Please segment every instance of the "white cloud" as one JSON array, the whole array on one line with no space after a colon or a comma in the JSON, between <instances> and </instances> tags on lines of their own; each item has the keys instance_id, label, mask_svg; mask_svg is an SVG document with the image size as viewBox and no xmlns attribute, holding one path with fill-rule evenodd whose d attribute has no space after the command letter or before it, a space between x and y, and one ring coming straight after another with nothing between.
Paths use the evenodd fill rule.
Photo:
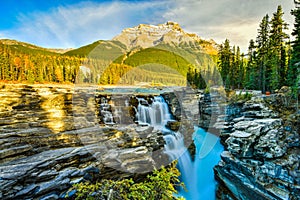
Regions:
<instances>
[{"instance_id":1,"label":"white cloud","mask_svg":"<svg viewBox=\"0 0 300 200\"><path fill-rule=\"evenodd\" d=\"M156 11L165 6L169 2L162 2L157 1L153 2L142 2L138 3L124 2L117 2L95 3L88 2L66 7L59 7L50 11L49 13L36 12L26 16L24 15L19 16L19 29L13 31L9 30L4 33L7 37L34 43L42 46L55 47L72 47L82 45L101 39L110 39L117 34L121 32L122 29L141 23L151 23L155 21L156 17Z\"/></svg>"},{"instance_id":2,"label":"white cloud","mask_svg":"<svg viewBox=\"0 0 300 200\"><path fill-rule=\"evenodd\" d=\"M223 42L227 37L231 42L232 44L239 45L244 51L246 50L250 39L255 39L259 23L264 15L268 14L271 16L276 10L278 5L282 5L285 12L285 20L291 24L293 23L293 19L290 14L290 11L293 6L293 1L281 0L206 0L177 0L173 8L164 14L164 18L168 20L173 20L183 25L183 28L188 31L197 33L198 35L208 39L211 38L215 40L219 43Z\"/></svg>"},{"instance_id":3,"label":"white cloud","mask_svg":"<svg viewBox=\"0 0 300 200\"><path fill-rule=\"evenodd\" d=\"M2 33L0 33L0 39L5 38L5 35Z\"/></svg>"},{"instance_id":4,"label":"white cloud","mask_svg":"<svg viewBox=\"0 0 300 200\"><path fill-rule=\"evenodd\" d=\"M167 21L177 21L188 32L193 32L206 39L213 39L222 44L226 37L230 40L232 45L239 45L244 51L246 50L250 39L255 39L257 32L258 25L264 15L268 13L271 16L276 11L277 5L281 4L285 12L285 20L291 24L293 23L293 18L290 14L290 9L294 6L292 0L187 0L164 0L160 1L114 1L102 3L85 2L65 7L60 7L53 9L46 13L38 12L27 15L23 15L19 16L19 28L3 32L0 36L30 42L39 45L49 47L76 47L90 43L100 39L110 39L121 32L124 28L135 26L141 23L149 23L154 24L163 23Z\"/></svg>"}]
</instances>

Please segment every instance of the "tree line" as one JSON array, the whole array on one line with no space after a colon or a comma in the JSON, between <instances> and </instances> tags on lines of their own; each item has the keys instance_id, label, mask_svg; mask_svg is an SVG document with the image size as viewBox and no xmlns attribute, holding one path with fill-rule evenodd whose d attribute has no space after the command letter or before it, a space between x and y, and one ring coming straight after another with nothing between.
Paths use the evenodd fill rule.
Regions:
<instances>
[{"instance_id":1,"label":"tree line","mask_svg":"<svg viewBox=\"0 0 300 200\"><path fill-rule=\"evenodd\" d=\"M0 42L0 80L36 83L42 83L49 82L66 83L83 82L101 84L116 84L120 83L129 84L133 84L137 81L142 82L148 82L154 79L165 84L169 83L182 85L186 82L197 88L206 88L207 86L220 84L220 74L224 85L228 89L242 88L260 90L264 92L269 91L274 91L285 85L297 88L300 60L300 43L299 39L300 31L300 0L295 0L295 8L290 12L295 18L294 28L292 32L293 41L290 41L290 36L286 33L288 24L283 19L284 13L280 5L270 18L268 14L264 16L260 23L256 39L250 40L247 53L241 53L239 46L231 46L230 42L227 38L219 47L217 59L211 57L211 59L217 63L217 69L211 66L212 62L207 61L206 57L201 56L201 67L197 68L193 65L182 58L167 51L152 49L147 49L137 52L130 56L123 62L123 57L114 61L102 60L73 55L54 53L41 48L27 48L23 45L10 45ZM177 75L173 71L160 70L147 65L147 63L157 63L163 65L169 66L169 68L177 71ZM186 74L186 81L180 78L180 75ZM81 47L84 51L87 47ZM86 67L79 67L84 64ZM140 68L141 64L145 68Z\"/></svg>"},{"instance_id":2,"label":"tree line","mask_svg":"<svg viewBox=\"0 0 300 200\"><path fill-rule=\"evenodd\" d=\"M141 82L169 85L186 85L186 78L178 72L186 72L187 61L166 51L149 49L145 49L133 55L133 58L126 60L126 63L118 63L119 60L112 60L97 58L89 57L88 53L84 56L75 53L71 55L68 53L62 54L48 51L44 49L27 44L27 46L20 42L15 42L18 44L8 44L0 41L0 81L36 83L76 83L99 84L103 85L124 84L132 85ZM85 50L84 47L79 49L81 51L87 51L91 48ZM146 53L153 52L150 56Z\"/></svg>"},{"instance_id":3,"label":"tree line","mask_svg":"<svg viewBox=\"0 0 300 200\"><path fill-rule=\"evenodd\" d=\"M18 45L10 45L4 44L0 42L0 80L20 82L39 83L51 82L64 83L74 83L78 69L82 60L81 58L62 55L57 53L49 52L42 50L38 50L27 48L22 47Z\"/></svg>"},{"instance_id":4,"label":"tree line","mask_svg":"<svg viewBox=\"0 0 300 200\"><path fill-rule=\"evenodd\" d=\"M299 39L300 31L300 2L295 0L296 8L291 11L291 13L295 18L294 28L292 34L295 38L291 43L290 38L286 32L288 28L288 24L283 19L284 14L281 6L280 5L270 18L268 14L264 16L260 23L256 39L252 39L250 40L247 54L241 53L239 46L231 46L228 38L219 48L217 65L223 81L225 88L230 89L244 88L246 89L261 90L263 93L267 91L274 91L285 85L293 87L294 89L298 87L300 56L300 43ZM199 88L205 88L206 84L203 80L203 72L201 73L196 71L187 73L187 80L195 85Z\"/></svg>"}]
</instances>

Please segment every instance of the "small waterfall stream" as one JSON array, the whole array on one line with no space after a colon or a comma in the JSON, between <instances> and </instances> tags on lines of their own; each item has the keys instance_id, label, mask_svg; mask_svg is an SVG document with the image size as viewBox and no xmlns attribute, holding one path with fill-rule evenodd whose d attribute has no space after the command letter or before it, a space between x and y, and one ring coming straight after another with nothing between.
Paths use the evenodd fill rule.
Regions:
<instances>
[{"instance_id":1,"label":"small waterfall stream","mask_svg":"<svg viewBox=\"0 0 300 200\"><path fill-rule=\"evenodd\" d=\"M143 98L138 98L139 103L138 105L136 117L139 125L148 125L152 126L156 129L162 129L166 125L168 121L172 120L172 115L170 114L168 106L163 97L159 96L155 96L153 100L152 104L149 105L147 101Z\"/></svg>"},{"instance_id":2,"label":"small waterfall stream","mask_svg":"<svg viewBox=\"0 0 300 200\"><path fill-rule=\"evenodd\" d=\"M103 117L103 122L106 124L114 124L113 117L111 110L111 106L105 98L104 99L103 97L102 102L100 105L100 110Z\"/></svg>"},{"instance_id":3,"label":"small waterfall stream","mask_svg":"<svg viewBox=\"0 0 300 200\"><path fill-rule=\"evenodd\" d=\"M160 130L164 133L165 147L165 152L170 158L172 160L178 159L178 168L181 174L180 178L185 184L187 191L185 191L180 187L178 196L182 196L188 200L196 200L200 199L213 200L215 199L215 194L216 182L214 179L213 167L219 162L220 158L219 154L223 151L223 147L220 143L218 138L212 134L205 132L202 128L195 127L195 131L193 135L193 139L196 146L196 152L195 159L192 160L189 152L184 144L184 136L179 131L175 132L170 130L165 127L168 121L174 120L173 117L169 111L169 107L162 96L156 96L148 102L146 99L141 97L137 98L138 104L135 117L139 125L145 126L152 126L155 130ZM104 115L104 120L105 124L113 124L114 122L110 106L107 102L103 101L101 105L101 109ZM204 157L202 152L206 152ZM202 145L205 141L206 145ZM208 147L210 149L204 149Z\"/></svg>"}]
</instances>

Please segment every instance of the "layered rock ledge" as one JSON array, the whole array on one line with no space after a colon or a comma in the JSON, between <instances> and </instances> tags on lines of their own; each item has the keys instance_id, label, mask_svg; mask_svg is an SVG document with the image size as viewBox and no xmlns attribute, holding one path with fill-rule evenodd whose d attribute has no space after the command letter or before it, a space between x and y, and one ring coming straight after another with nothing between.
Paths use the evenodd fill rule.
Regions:
<instances>
[{"instance_id":1,"label":"layered rock ledge","mask_svg":"<svg viewBox=\"0 0 300 200\"><path fill-rule=\"evenodd\" d=\"M279 95L266 98L254 98L250 101L237 103L227 106L225 119L222 123L222 127L218 122L214 125L221 130L220 135L221 141L226 150L221 154L221 162L214 168L216 180L220 183L217 194L217 199L300 199L300 157L299 116L292 106L283 105ZM277 109L271 110L275 107L281 107L281 113Z\"/></svg>"},{"instance_id":2,"label":"layered rock ledge","mask_svg":"<svg viewBox=\"0 0 300 200\"><path fill-rule=\"evenodd\" d=\"M72 184L87 180L93 181L98 178L119 178L131 176L151 170L155 167L160 167L162 163L169 158L163 154L164 142L162 133L150 127L139 127L134 124L124 127L99 125L99 113L94 112L100 97L83 90L75 92L73 87L15 85L0 85L0 193L0 199L57 199L65 196L65 192Z\"/></svg>"}]
</instances>

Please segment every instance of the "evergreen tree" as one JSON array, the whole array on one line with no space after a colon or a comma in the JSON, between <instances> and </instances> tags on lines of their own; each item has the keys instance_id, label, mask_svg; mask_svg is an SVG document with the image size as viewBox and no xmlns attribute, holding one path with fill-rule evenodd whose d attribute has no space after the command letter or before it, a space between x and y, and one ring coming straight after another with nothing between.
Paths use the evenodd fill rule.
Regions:
<instances>
[{"instance_id":1,"label":"evergreen tree","mask_svg":"<svg viewBox=\"0 0 300 200\"><path fill-rule=\"evenodd\" d=\"M291 60L287 74L287 82L289 86L294 86L292 87L297 88L298 86L297 75L299 78L300 68L300 22L300 1L298 0L294 0L295 4L295 9L292 10L291 13L295 18L294 28L292 32L292 34L295 38L295 39L292 43L292 51Z\"/></svg>"},{"instance_id":2,"label":"evergreen tree","mask_svg":"<svg viewBox=\"0 0 300 200\"><path fill-rule=\"evenodd\" d=\"M245 56L243 52L241 55L241 58L238 64L238 80L237 85L238 83L237 87L240 88L244 88L245 84L244 86L245 74L245 60L244 58ZM239 51L238 52L241 50L238 48Z\"/></svg>"},{"instance_id":3,"label":"evergreen tree","mask_svg":"<svg viewBox=\"0 0 300 200\"><path fill-rule=\"evenodd\" d=\"M267 81L266 74L270 72L269 68L268 67L267 57L269 53L269 35L270 31L269 24L269 16L265 15L262 20L259 26L258 33L258 35L256 39L257 45L257 62L258 66L257 67L254 71L255 77L258 81L258 88L265 92L267 87Z\"/></svg>"},{"instance_id":4,"label":"evergreen tree","mask_svg":"<svg viewBox=\"0 0 300 200\"><path fill-rule=\"evenodd\" d=\"M220 73L226 88L229 88L230 84L230 72L232 57L232 52L230 47L230 43L228 39L226 39L224 43L224 44L221 45L220 48L218 56L218 65Z\"/></svg>"},{"instance_id":5,"label":"evergreen tree","mask_svg":"<svg viewBox=\"0 0 300 200\"><path fill-rule=\"evenodd\" d=\"M279 5L270 22L271 27L270 34L270 45L271 53L270 57L271 61L271 70L272 72L270 78L270 89L274 90L284 85L285 81L287 65L286 58L287 57L286 52L286 44L285 40L289 38L288 36L284 31L288 29L288 27L287 29L288 24L284 22L283 17L284 14L281 6Z\"/></svg>"},{"instance_id":6,"label":"evergreen tree","mask_svg":"<svg viewBox=\"0 0 300 200\"><path fill-rule=\"evenodd\" d=\"M255 84L256 70L256 54L255 47L256 49L255 43L253 39L251 39L249 43L248 52L248 61L246 65L245 86L248 89L257 89L257 84Z\"/></svg>"},{"instance_id":7,"label":"evergreen tree","mask_svg":"<svg viewBox=\"0 0 300 200\"><path fill-rule=\"evenodd\" d=\"M236 50L236 46L233 46L231 55L230 56L229 74L229 84L232 89L235 88L236 84L237 76L237 61L238 63L237 59Z\"/></svg>"},{"instance_id":8,"label":"evergreen tree","mask_svg":"<svg viewBox=\"0 0 300 200\"><path fill-rule=\"evenodd\" d=\"M236 71L235 71L233 79L235 80L235 87L238 88L242 88L243 85L244 73L243 59L244 55L242 54L241 56L240 48L238 45L237 48L235 58L235 67Z\"/></svg>"}]
</instances>

